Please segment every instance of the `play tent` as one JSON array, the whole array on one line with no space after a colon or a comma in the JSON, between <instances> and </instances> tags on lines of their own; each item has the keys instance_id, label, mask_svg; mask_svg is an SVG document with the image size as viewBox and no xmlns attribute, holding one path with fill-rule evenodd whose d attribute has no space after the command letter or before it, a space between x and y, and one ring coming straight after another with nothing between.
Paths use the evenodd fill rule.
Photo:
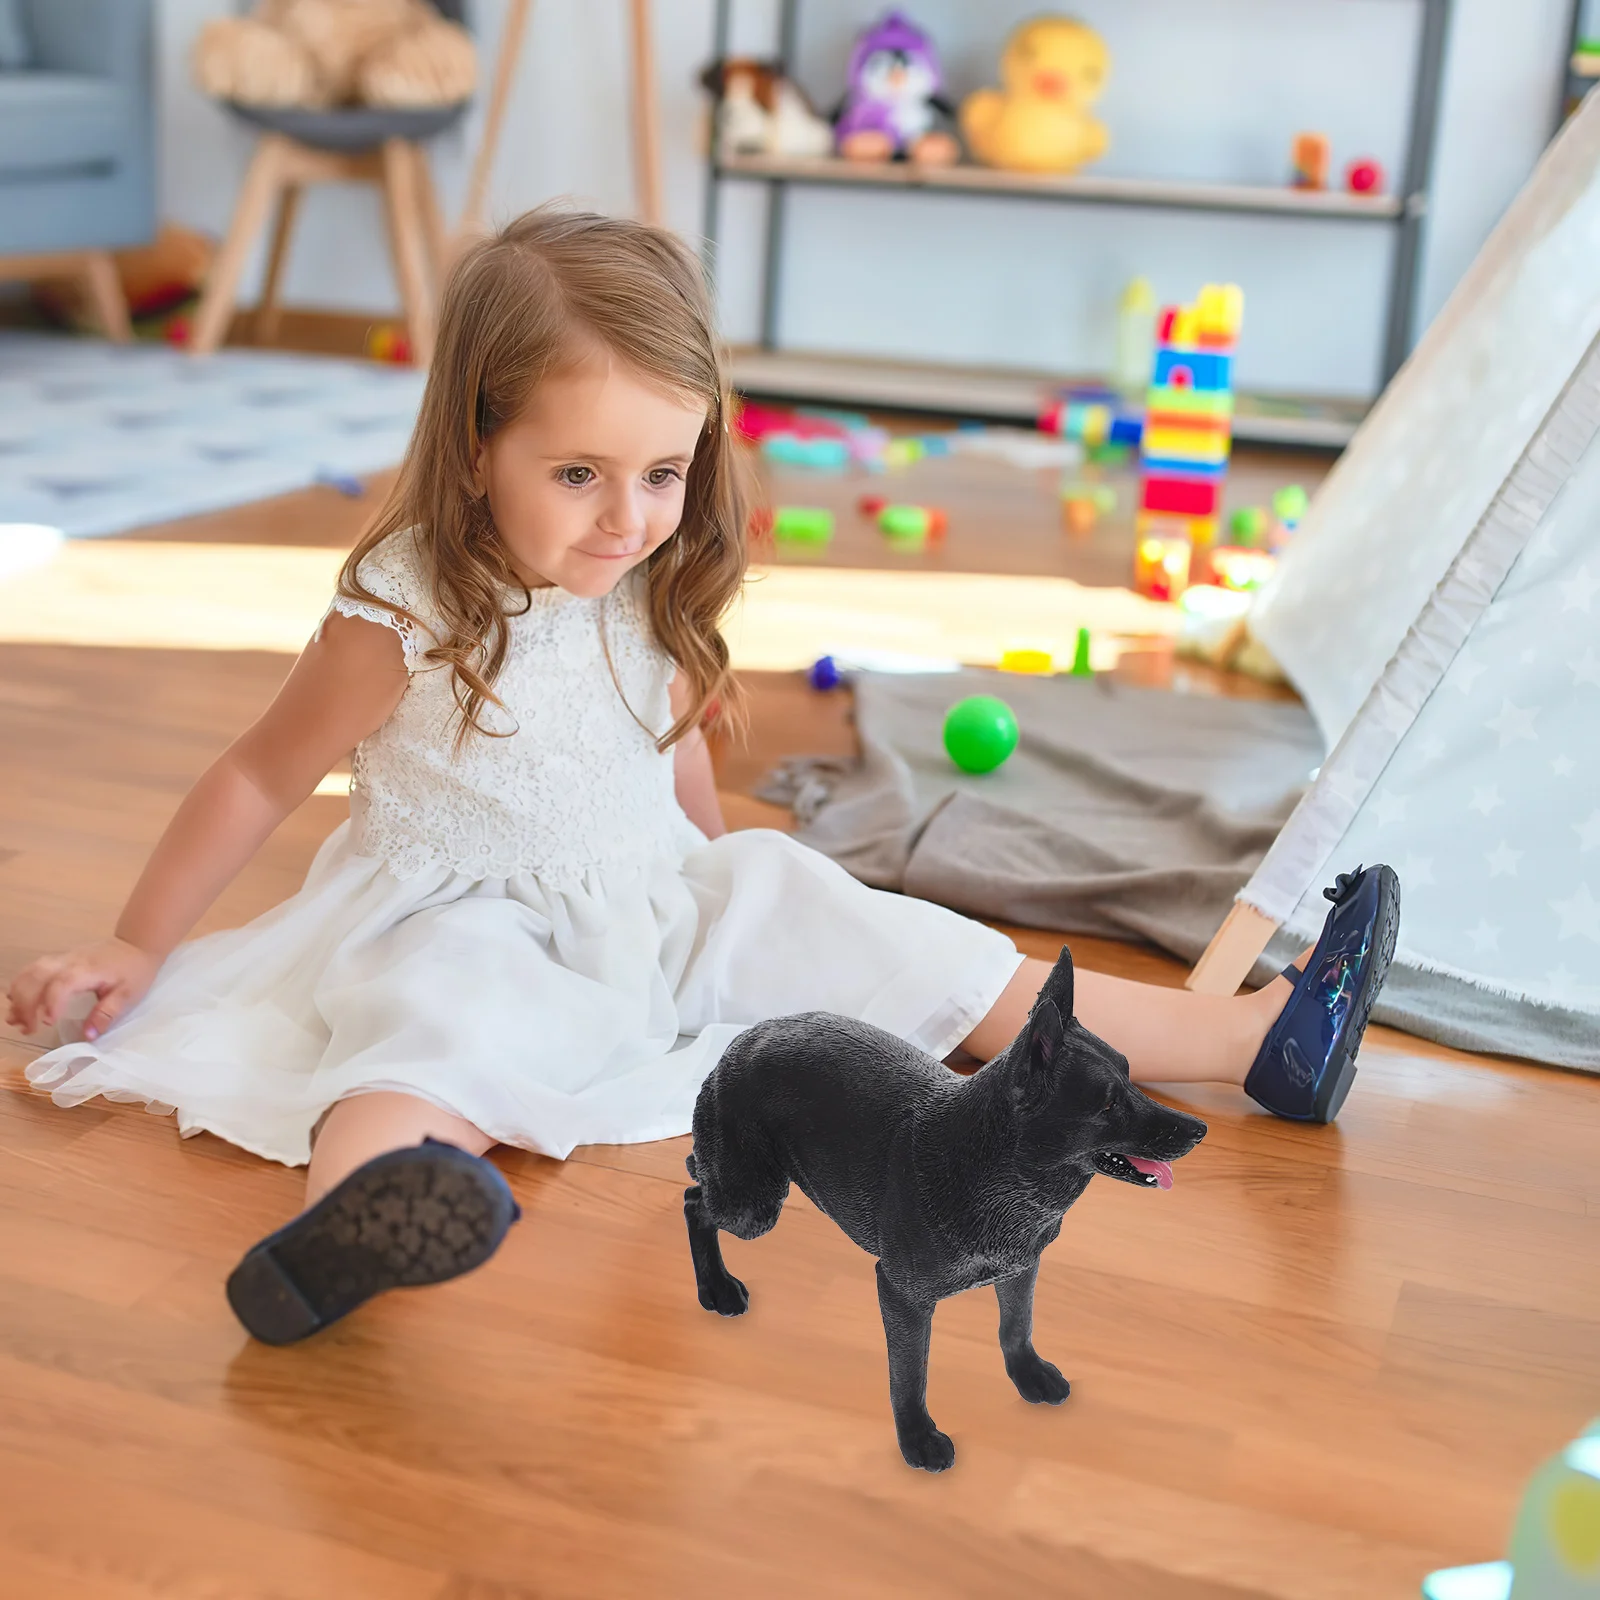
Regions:
<instances>
[{"instance_id":1,"label":"play tent","mask_svg":"<svg viewBox=\"0 0 1600 1600\"><path fill-rule=\"evenodd\" d=\"M1380 399L1326 482L1249 623L1305 700L1331 753L1191 976L1192 988L1229 993L1254 969L1258 981L1317 935L1325 909L1321 888L1358 862L1389 861L1402 877L1403 915L1395 966L1376 1016L1445 1042L1600 1071L1600 97L1591 96L1558 137L1419 346Z\"/></svg>"}]
</instances>

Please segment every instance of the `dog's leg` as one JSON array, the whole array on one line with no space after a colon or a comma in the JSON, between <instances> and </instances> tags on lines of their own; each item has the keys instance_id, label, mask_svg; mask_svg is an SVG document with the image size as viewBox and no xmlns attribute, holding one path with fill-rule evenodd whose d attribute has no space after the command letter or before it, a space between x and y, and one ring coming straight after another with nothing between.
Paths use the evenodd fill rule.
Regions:
<instances>
[{"instance_id":1,"label":"dog's leg","mask_svg":"<svg viewBox=\"0 0 1600 1600\"><path fill-rule=\"evenodd\" d=\"M747 1311L749 1297L746 1286L728 1272L721 1253L718 1229L707 1214L701 1187L697 1184L684 1191L684 1208L699 1300L702 1307L723 1316L737 1316Z\"/></svg>"},{"instance_id":2,"label":"dog's leg","mask_svg":"<svg viewBox=\"0 0 1600 1600\"><path fill-rule=\"evenodd\" d=\"M1031 1403L1059 1404L1068 1397L1070 1386L1057 1367L1039 1356L1032 1345L1033 1302L1038 1263L1036 1259L1026 1270L1011 1277L997 1281L995 1286L1000 1309L999 1337L1007 1373L1023 1398Z\"/></svg>"},{"instance_id":3,"label":"dog's leg","mask_svg":"<svg viewBox=\"0 0 1600 1600\"><path fill-rule=\"evenodd\" d=\"M953 1464L955 1453L952 1441L936 1427L926 1407L926 1383L934 1303L919 1304L906 1297L888 1278L880 1261L876 1270L880 1306L885 1328L889 1356L891 1401L898 1442L908 1465L934 1472L944 1471Z\"/></svg>"}]
</instances>

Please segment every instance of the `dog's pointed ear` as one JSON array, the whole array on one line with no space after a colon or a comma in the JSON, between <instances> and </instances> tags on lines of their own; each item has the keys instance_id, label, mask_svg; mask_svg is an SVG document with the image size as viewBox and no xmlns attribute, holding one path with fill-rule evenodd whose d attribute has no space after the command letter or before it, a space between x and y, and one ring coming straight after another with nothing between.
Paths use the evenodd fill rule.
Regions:
<instances>
[{"instance_id":1,"label":"dog's pointed ear","mask_svg":"<svg viewBox=\"0 0 1600 1600\"><path fill-rule=\"evenodd\" d=\"M1065 1032L1062 1018L1053 1001L1042 994L1036 1002L1022 1033L1012 1047L1014 1053L1009 1073L1010 1091L1015 1103L1020 1105L1039 1097L1047 1095L1065 1051Z\"/></svg>"},{"instance_id":2,"label":"dog's pointed ear","mask_svg":"<svg viewBox=\"0 0 1600 1600\"><path fill-rule=\"evenodd\" d=\"M1070 1020L1074 1014L1074 996L1075 986L1074 969L1069 947L1064 946L1053 969L1040 991L1041 998L1050 998L1063 1020Z\"/></svg>"}]
</instances>

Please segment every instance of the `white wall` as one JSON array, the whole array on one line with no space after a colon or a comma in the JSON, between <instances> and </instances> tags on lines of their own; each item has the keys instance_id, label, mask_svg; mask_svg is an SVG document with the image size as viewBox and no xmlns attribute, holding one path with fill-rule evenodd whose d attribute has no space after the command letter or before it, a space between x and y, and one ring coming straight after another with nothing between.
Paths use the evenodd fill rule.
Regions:
<instances>
[{"instance_id":1,"label":"white wall","mask_svg":"<svg viewBox=\"0 0 1600 1600\"><path fill-rule=\"evenodd\" d=\"M1125 278L1143 271L1164 298L1186 297L1205 279L1237 279L1247 294L1240 381L1256 388L1364 395L1375 384L1391 233L1382 228L1333 223L1101 210L979 199L798 191L792 197L781 332L793 346L1085 371L1110 359L1110 313ZM1115 69L1102 109L1114 142L1099 171L1267 182L1283 179L1292 133L1314 127L1331 135L1337 165L1371 153L1398 174L1421 7L1412 0L1077 0L1075 9L1108 37ZM1558 95L1567 0L1455 0L1419 307L1424 320L1437 309L1543 148ZM493 185L493 210L503 217L556 194L619 211L631 206L625 0L537 0ZM229 10L228 0L159 0L164 79L163 198L166 215L219 233L225 225L251 139L189 85L186 52L203 19ZM288 276L287 297L299 303L367 310L396 304L375 197L356 186L310 196ZM710 50L712 0L655 0L669 221L697 236L702 212L702 97L694 81ZM911 9L940 42L955 94L991 80L1004 29L1039 8L1025 0L914 0ZM755 335L762 197L744 185L727 187L720 273L724 323L735 340ZM800 78L823 104L838 95L849 38L877 0L804 0ZM434 164L449 209L460 199L476 121L438 145ZM770 48L772 0L736 0L737 47ZM495 39L505 0L477 0L482 37Z\"/></svg>"}]
</instances>

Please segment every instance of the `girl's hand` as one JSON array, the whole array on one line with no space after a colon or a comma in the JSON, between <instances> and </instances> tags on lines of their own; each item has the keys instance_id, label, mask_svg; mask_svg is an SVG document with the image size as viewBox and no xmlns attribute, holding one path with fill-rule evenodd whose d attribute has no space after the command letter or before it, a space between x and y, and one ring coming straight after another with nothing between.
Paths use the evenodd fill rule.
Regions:
<instances>
[{"instance_id":1,"label":"girl's hand","mask_svg":"<svg viewBox=\"0 0 1600 1600\"><path fill-rule=\"evenodd\" d=\"M28 1034L58 1023L75 995L92 992L98 999L84 1023L84 1036L91 1041L147 992L160 968L162 959L121 939L112 939L34 961L16 977L9 989L8 1023Z\"/></svg>"}]
</instances>

